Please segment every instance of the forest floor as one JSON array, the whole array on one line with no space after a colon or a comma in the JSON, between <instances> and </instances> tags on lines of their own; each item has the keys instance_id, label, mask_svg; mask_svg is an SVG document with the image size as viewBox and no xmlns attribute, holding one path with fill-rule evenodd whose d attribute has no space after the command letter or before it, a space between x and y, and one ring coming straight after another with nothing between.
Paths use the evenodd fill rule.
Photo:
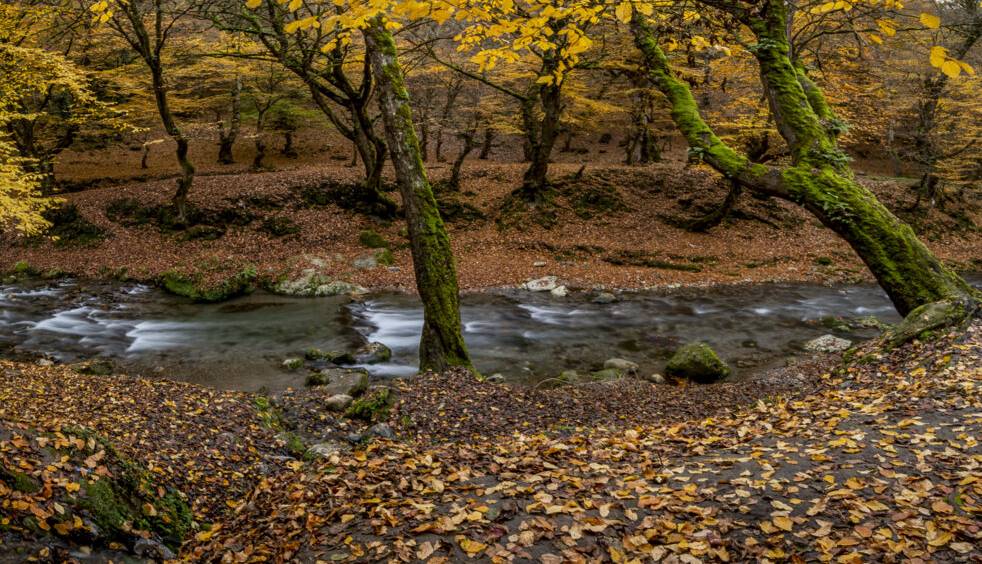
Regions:
<instances>
[{"instance_id":1,"label":"forest floor","mask_svg":"<svg viewBox=\"0 0 982 564\"><path fill-rule=\"evenodd\" d=\"M173 556L155 540L179 527L187 539L177 555L191 561L410 561L632 561L863 560L978 561L982 556L982 321L967 328L888 351L875 339L840 357L818 357L754 381L706 386L675 386L628 380L536 391L480 382L465 373L420 376L397 384L397 402L385 416L395 435L354 443L314 456L284 442L281 424L294 420L305 437L328 428L354 429L358 424L331 414L315 391L299 391L272 398L165 381L82 375L71 368L0 362L0 562L34 555L45 561L126 555ZM195 523L179 515L170 488L183 492ZM144 468L148 487L124 488L135 467ZM108 479L117 495L106 500L91 484Z\"/></svg>"},{"instance_id":2,"label":"forest floor","mask_svg":"<svg viewBox=\"0 0 982 564\"><path fill-rule=\"evenodd\" d=\"M788 203L743 196L726 222L702 234L679 228L679 222L697 217L723 202L727 189L707 167L685 167L677 161L632 167L613 164L589 165L578 178L579 163L553 164L554 206L518 213L502 213L502 204L520 181L524 164L469 160L464 170L462 193L444 200L463 290L517 285L534 278L553 274L570 287L646 288L673 285L698 285L776 281L834 282L868 280L868 273L847 245L801 210ZM173 179L145 180L93 187L64 196L79 214L64 213L58 241L0 238L0 270L8 270L21 261L39 273L154 280L170 270L209 283L218 283L252 266L263 280L280 280L314 268L321 275L375 289L414 290L412 265L402 220L381 220L335 206L332 191L358 181L361 169L337 164L300 166L279 172L214 174L198 177L191 195L196 225L179 231L169 228L161 216L174 186ZM921 214L906 214L931 248L954 267L966 270L982 270L979 202L964 202ZM901 211L912 201L911 179L859 175L860 179L894 210ZM364 245L361 236L366 230L380 234L392 257ZM448 174L446 165L432 165L430 174L437 183Z\"/></svg>"}]
</instances>

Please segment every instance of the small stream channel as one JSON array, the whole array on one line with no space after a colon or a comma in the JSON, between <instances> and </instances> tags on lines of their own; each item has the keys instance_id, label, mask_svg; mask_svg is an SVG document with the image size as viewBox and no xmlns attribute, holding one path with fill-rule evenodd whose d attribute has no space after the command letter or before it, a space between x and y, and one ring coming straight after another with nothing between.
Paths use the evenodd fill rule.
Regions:
<instances>
[{"instance_id":1,"label":"small stream channel","mask_svg":"<svg viewBox=\"0 0 982 564\"><path fill-rule=\"evenodd\" d=\"M99 357L110 358L131 372L151 376L156 374L220 388L251 391L264 387L274 390L303 384L304 373L284 371L280 363L310 347L342 351L352 350L366 341L379 341L393 349L392 362L366 367L377 377L413 375L423 313L415 297L399 294L373 294L355 302L347 298L292 298L260 292L220 304L195 304L146 285L72 280L52 282L36 281L0 286L0 354L13 357L44 355L62 362ZM623 293L614 304L592 303L594 295L574 293L564 298L514 289L464 295L462 312L466 338L477 368L486 374L503 373L509 381L533 383L570 369L585 371L599 368L606 358L618 357L636 361L645 372L660 372L669 355L681 343L696 339L708 342L735 368L735 378L786 362L810 339L829 333L856 340L876 336L876 328L836 326L829 318L857 319L873 316L888 324L900 321L884 293L876 286L831 287L801 284L763 284L677 291ZM982 284L982 276L975 275L971 281Z\"/></svg>"}]
</instances>

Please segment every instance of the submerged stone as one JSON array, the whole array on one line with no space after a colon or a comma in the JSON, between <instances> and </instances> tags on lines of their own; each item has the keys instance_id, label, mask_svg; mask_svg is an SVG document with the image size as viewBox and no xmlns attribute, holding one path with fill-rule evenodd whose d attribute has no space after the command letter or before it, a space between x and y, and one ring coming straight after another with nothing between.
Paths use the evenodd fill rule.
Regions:
<instances>
[{"instance_id":1,"label":"submerged stone","mask_svg":"<svg viewBox=\"0 0 982 564\"><path fill-rule=\"evenodd\" d=\"M700 342L685 344L670 359L666 367L666 373L670 376L689 379L698 383L713 383L730 375L731 369L716 353L708 344Z\"/></svg>"}]
</instances>

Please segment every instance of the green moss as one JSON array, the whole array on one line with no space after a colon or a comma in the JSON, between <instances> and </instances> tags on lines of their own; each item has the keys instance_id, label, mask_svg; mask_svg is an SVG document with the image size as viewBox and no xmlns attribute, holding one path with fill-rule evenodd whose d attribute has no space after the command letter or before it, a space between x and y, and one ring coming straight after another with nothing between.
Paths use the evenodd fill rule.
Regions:
<instances>
[{"instance_id":1,"label":"green moss","mask_svg":"<svg viewBox=\"0 0 982 564\"><path fill-rule=\"evenodd\" d=\"M368 248L388 248L390 243L380 234L372 230L364 230L359 233L359 242L364 246Z\"/></svg>"},{"instance_id":2,"label":"green moss","mask_svg":"<svg viewBox=\"0 0 982 564\"><path fill-rule=\"evenodd\" d=\"M712 383L728 376L732 372L727 364L721 360L714 350L706 343L697 342L684 345L671 357L666 367L666 374L673 377L686 378L699 383Z\"/></svg>"},{"instance_id":3,"label":"green moss","mask_svg":"<svg viewBox=\"0 0 982 564\"><path fill-rule=\"evenodd\" d=\"M820 256L815 259L815 264L823 266L829 266L833 264L833 259L827 256Z\"/></svg>"},{"instance_id":4,"label":"green moss","mask_svg":"<svg viewBox=\"0 0 982 564\"><path fill-rule=\"evenodd\" d=\"M323 386L330 383L330 379L326 376L320 372L315 372L308 375L305 380L305 385L309 387Z\"/></svg>"},{"instance_id":5,"label":"green moss","mask_svg":"<svg viewBox=\"0 0 982 564\"><path fill-rule=\"evenodd\" d=\"M161 283L165 290L174 294L192 299L197 302L219 302L250 293L254 291L257 274L254 267L250 266L215 285L202 284L198 275L189 276L173 271L165 272L161 278Z\"/></svg>"},{"instance_id":6,"label":"green moss","mask_svg":"<svg viewBox=\"0 0 982 564\"><path fill-rule=\"evenodd\" d=\"M42 489L40 482L28 475L17 470L8 469L2 464L0 464L0 480L8 484L13 490L24 493L31 494L38 492Z\"/></svg>"},{"instance_id":7,"label":"green moss","mask_svg":"<svg viewBox=\"0 0 982 564\"><path fill-rule=\"evenodd\" d=\"M36 270L26 261L22 260L15 263L10 272L15 275L32 275L36 273Z\"/></svg>"},{"instance_id":8,"label":"green moss","mask_svg":"<svg viewBox=\"0 0 982 564\"><path fill-rule=\"evenodd\" d=\"M349 418L356 419L368 422L383 420L387 419L390 409L394 402L391 392L388 388L381 388L366 395L354 401L345 412L345 416Z\"/></svg>"},{"instance_id":9,"label":"green moss","mask_svg":"<svg viewBox=\"0 0 982 564\"><path fill-rule=\"evenodd\" d=\"M383 249L376 252L374 256L378 264L384 266L389 266L393 265L395 261L393 253L390 249Z\"/></svg>"},{"instance_id":10,"label":"green moss","mask_svg":"<svg viewBox=\"0 0 982 564\"><path fill-rule=\"evenodd\" d=\"M274 406L267 396L259 395L253 399L253 404L256 409L259 418L263 427L275 430L279 430L285 427L283 419L279 409Z\"/></svg>"},{"instance_id":11,"label":"green moss","mask_svg":"<svg viewBox=\"0 0 982 564\"><path fill-rule=\"evenodd\" d=\"M275 216L263 220L259 230L275 237L282 237L299 233L302 229L293 220L288 217L282 216Z\"/></svg>"}]
</instances>

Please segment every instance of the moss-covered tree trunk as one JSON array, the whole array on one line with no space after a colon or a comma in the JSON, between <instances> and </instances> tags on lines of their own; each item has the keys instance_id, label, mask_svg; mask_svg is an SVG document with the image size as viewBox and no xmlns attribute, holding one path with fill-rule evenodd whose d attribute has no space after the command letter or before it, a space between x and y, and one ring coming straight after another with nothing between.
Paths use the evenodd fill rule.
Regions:
<instances>
[{"instance_id":1,"label":"moss-covered tree trunk","mask_svg":"<svg viewBox=\"0 0 982 564\"><path fill-rule=\"evenodd\" d=\"M791 62L786 34L787 12L783 0L769 0L761 7L751 12L733 5L733 14L754 32L759 42L753 47L760 69L760 76L778 129L788 146L792 157L792 164L781 169L754 163L722 142L702 118L688 85L673 74L651 28L642 15L636 14L632 25L636 42L653 82L668 98L674 122L687 139L692 152L729 179L751 190L793 201L814 214L820 221L847 241L868 267L900 313L905 316L921 306L941 301L957 302L970 309L977 307L978 296L967 283L945 265L917 238L912 229L897 218L868 190L856 182L847 164L848 160L838 148L835 137L840 125L815 84Z\"/></svg>"},{"instance_id":2,"label":"moss-covered tree trunk","mask_svg":"<svg viewBox=\"0 0 982 564\"><path fill-rule=\"evenodd\" d=\"M473 368L462 334L457 276L448 233L440 216L435 198L424 168L414 127L409 99L393 38L381 18L376 18L363 32L377 87L377 94L389 148L405 210L417 286L424 307L424 323L419 352L421 370L441 371L454 366Z\"/></svg>"},{"instance_id":3,"label":"moss-covered tree trunk","mask_svg":"<svg viewBox=\"0 0 982 564\"><path fill-rule=\"evenodd\" d=\"M236 76L230 92L230 115L227 129L224 119L220 116L218 121L219 135L219 145L218 162L221 164L234 164L233 148L240 129L241 119L241 97L242 85L240 76Z\"/></svg>"}]
</instances>

